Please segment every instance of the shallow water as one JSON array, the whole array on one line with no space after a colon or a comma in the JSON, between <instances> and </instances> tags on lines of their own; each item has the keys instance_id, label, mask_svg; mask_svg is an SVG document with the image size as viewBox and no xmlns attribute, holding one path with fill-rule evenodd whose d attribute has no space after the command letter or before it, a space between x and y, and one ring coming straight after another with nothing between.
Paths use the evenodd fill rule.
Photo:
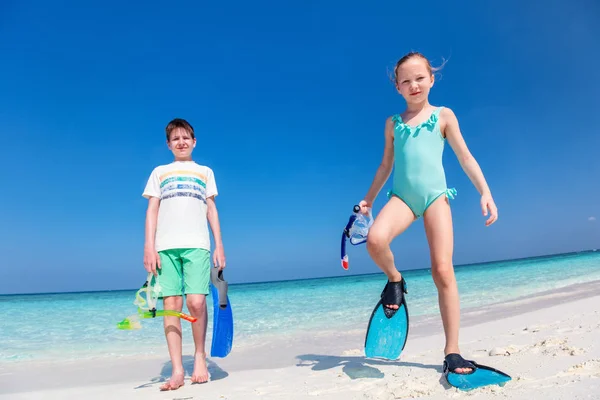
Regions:
<instances>
[{"instance_id":1,"label":"shallow water","mask_svg":"<svg viewBox=\"0 0 600 400\"><path fill-rule=\"evenodd\" d=\"M28 360L61 360L166 353L161 318L142 321L142 330L124 331L116 329L116 324L128 315L134 314L136 309L133 305L135 290L125 291L0 296L0 363ZM343 330L365 325L386 281L384 274L366 275L277 282L230 285L229 294L235 321L234 347L248 346L266 340L271 336L292 336L299 331ZM566 286L600 279L600 252L581 253L479 264L455 267L463 309L499 302ZM407 298L411 317L438 313L437 293L428 269L403 272L409 291ZM209 319L207 345L209 351L212 325L212 298L208 298ZM191 342L191 326L182 320L184 343Z\"/></svg>"}]
</instances>

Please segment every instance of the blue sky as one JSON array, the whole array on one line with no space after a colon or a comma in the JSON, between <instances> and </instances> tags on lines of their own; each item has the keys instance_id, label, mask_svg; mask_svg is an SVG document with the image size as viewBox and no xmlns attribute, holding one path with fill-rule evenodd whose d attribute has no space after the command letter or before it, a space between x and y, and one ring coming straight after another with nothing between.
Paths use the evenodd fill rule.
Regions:
<instances>
[{"instance_id":1,"label":"blue sky","mask_svg":"<svg viewBox=\"0 0 600 400\"><path fill-rule=\"evenodd\" d=\"M228 266L225 276L232 283L348 274L339 267L339 236L352 208L366 193L382 155L384 119L405 106L386 75L399 57L411 50L421 51L436 65L448 60L430 96L431 104L451 107L457 114L465 139L484 171L500 211L499 222L485 229L477 194L447 145L444 158L448 183L459 191L452 203L455 229L455 264L459 264L600 247L600 221L589 221L590 217L600 218L597 110L600 106L600 51L593 38L600 38L599 5L591 0L578 2L548 1L542 6L511 0L503 2L441 2L346 1L314 2L236 1L224 3L166 2L46 2L28 0L3 2L0 8L0 117L2 140L0 159L5 185L0 201L0 293L136 288L143 280L143 241L146 200L140 195L154 166L173 160L164 140L164 125L174 117L187 118L199 135L194 159L213 168L220 194L218 201ZM427 267L430 260L421 220L393 243L399 270ZM378 272L363 246L350 250L351 273ZM384 203L387 185L375 204L376 213Z\"/></svg>"}]
</instances>

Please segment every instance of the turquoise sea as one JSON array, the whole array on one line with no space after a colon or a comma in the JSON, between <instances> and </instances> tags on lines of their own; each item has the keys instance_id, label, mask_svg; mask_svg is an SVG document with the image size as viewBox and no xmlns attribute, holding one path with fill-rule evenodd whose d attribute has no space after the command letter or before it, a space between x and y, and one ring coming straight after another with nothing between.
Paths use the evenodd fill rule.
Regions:
<instances>
[{"instance_id":1,"label":"turquoise sea","mask_svg":"<svg viewBox=\"0 0 600 400\"><path fill-rule=\"evenodd\" d=\"M167 357L161 319L143 320L143 329L135 331L123 331L116 329L116 323L136 311L133 305L135 290L98 292L14 295L0 296L0 364L27 361L55 361L103 357L161 354ZM271 337L291 337L300 332L306 333L361 328L366 326L370 314L386 281L384 274L378 274L264 283L230 285L229 294L233 309L235 322L234 350L267 340ZM463 309L499 302L573 284L600 280L600 252L589 252L478 264L455 267ZM408 300L411 317L438 313L437 295L429 269L402 271L408 284ZM184 344L191 343L191 329L189 323L183 321ZM212 315L212 299L208 298L209 318L207 348L209 352Z\"/></svg>"}]
</instances>

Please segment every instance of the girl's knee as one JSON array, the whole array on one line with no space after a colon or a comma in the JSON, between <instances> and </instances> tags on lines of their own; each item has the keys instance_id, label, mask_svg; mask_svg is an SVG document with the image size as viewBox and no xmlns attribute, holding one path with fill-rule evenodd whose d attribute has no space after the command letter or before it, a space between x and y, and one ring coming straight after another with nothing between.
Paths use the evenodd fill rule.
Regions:
<instances>
[{"instance_id":1,"label":"girl's knee","mask_svg":"<svg viewBox=\"0 0 600 400\"><path fill-rule=\"evenodd\" d=\"M445 288L450 286L455 283L455 278L453 266L452 262L448 261L439 261L433 263L432 268L432 276L437 287L440 288Z\"/></svg>"},{"instance_id":2,"label":"girl's knee","mask_svg":"<svg viewBox=\"0 0 600 400\"><path fill-rule=\"evenodd\" d=\"M389 245L389 241L386 235L382 234L379 230L371 230L368 235L367 240L367 248L369 252L381 250L382 249Z\"/></svg>"}]
</instances>

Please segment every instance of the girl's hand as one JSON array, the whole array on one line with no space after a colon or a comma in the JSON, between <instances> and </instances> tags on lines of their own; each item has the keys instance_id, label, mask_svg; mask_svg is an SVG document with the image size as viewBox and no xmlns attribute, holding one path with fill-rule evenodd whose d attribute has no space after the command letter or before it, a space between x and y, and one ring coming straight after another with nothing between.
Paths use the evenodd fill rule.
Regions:
<instances>
[{"instance_id":1,"label":"girl's hand","mask_svg":"<svg viewBox=\"0 0 600 400\"><path fill-rule=\"evenodd\" d=\"M487 226L489 226L495 222L498 218L498 213L497 208L492 197L490 193L485 193L481 198L481 204L483 215L486 216L488 215L488 210L490 215L485 224Z\"/></svg>"},{"instance_id":2,"label":"girl's hand","mask_svg":"<svg viewBox=\"0 0 600 400\"><path fill-rule=\"evenodd\" d=\"M360 208L360 212L365 215L368 215L371 208L371 205L366 202L368 201L365 200L363 200L358 204Z\"/></svg>"},{"instance_id":3,"label":"girl's hand","mask_svg":"<svg viewBox=\"0 0 600 400\"><path fill-rule=\"evenodd\" d=\"M153 249L145 248L144 251L144 266L147 272L152 272L157 277L157 268L160 268L160 257L157 252Z\"/></svg>"}]
</instances>

